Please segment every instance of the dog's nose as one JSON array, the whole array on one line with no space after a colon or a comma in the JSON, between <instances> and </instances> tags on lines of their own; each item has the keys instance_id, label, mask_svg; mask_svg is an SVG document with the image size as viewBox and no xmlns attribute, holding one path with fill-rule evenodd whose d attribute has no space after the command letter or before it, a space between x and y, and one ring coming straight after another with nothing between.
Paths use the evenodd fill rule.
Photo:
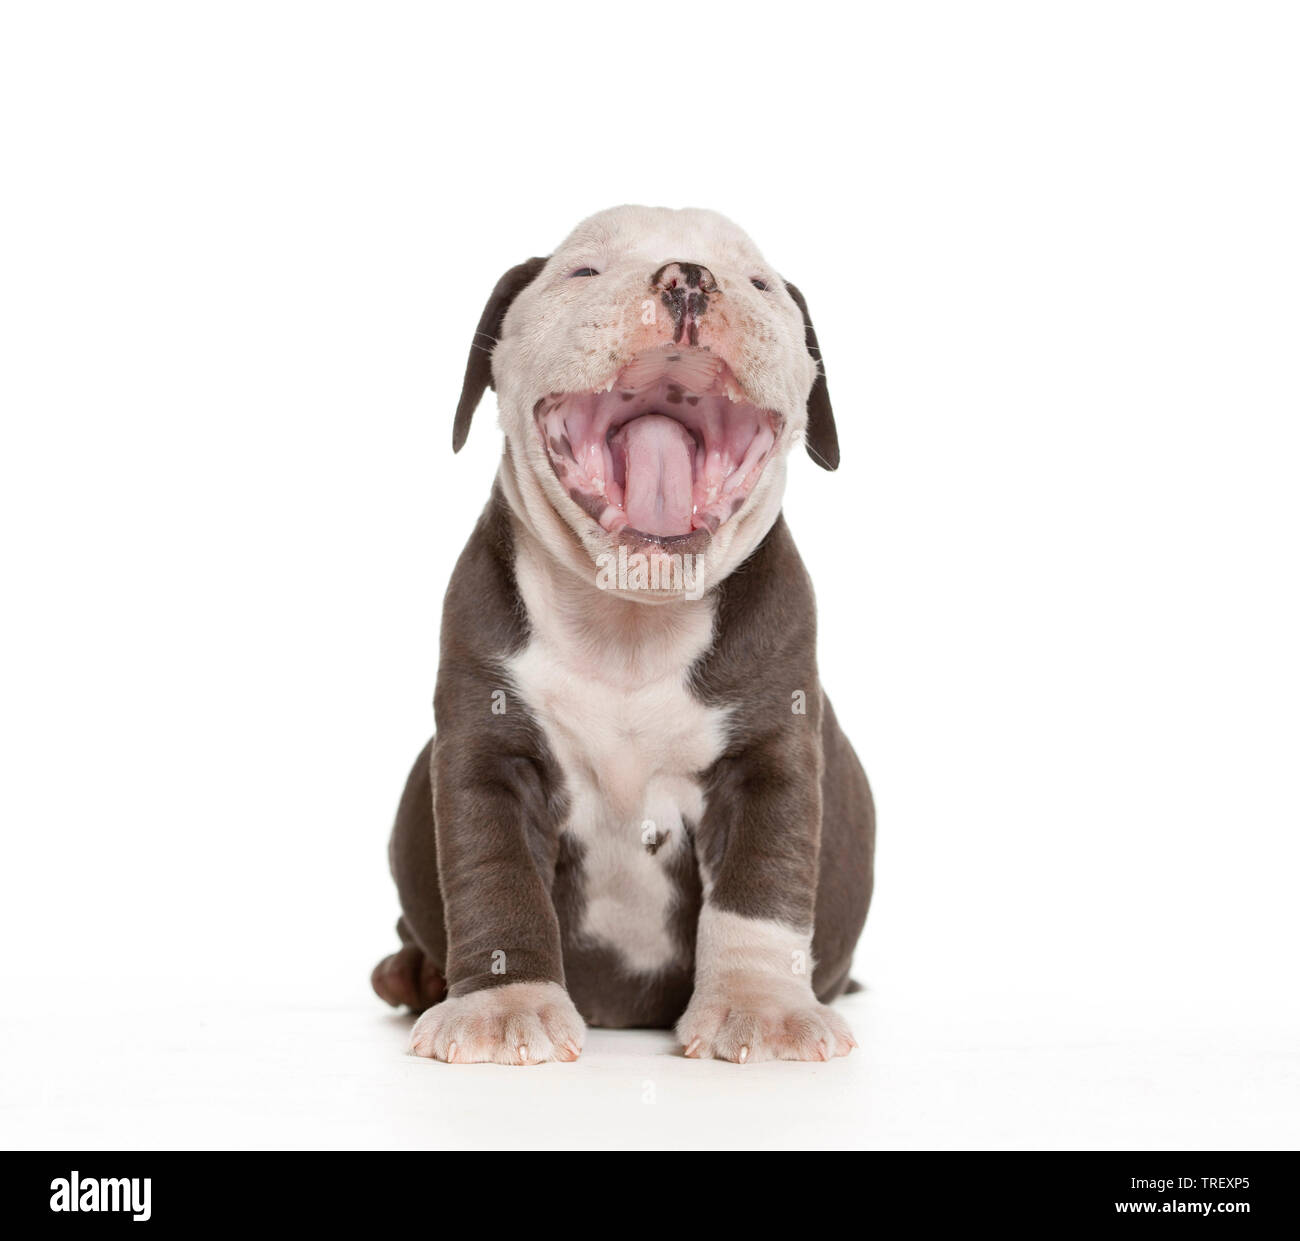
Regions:
<instances>
[{"instance_id":1,"label":"dog's nose","mask_svg":"<svg viewBox=\"0 0 1300 1241\"><path fill-rule=\"evenodd\" d=\"M717 284L710 270L701 264L684 261L671 261L660 267L651 278L651 285L656 291L664 292L676 289L697 290L705 294L716 292Z\"/></svg>"},{"instance_id":2,"label":"dog's nose","mask_svg":"<svg viewBox=\"0 0 1300 1241\"><path fill-rule=\"evenodd\" d=\"M674 327L674 343L679 343L685 338L692 347L699 343L700 321L707 311L710 295L717 292L717 285L712 273L701 264L683 261L671 261L660 267L651 278L651 286L672 316Z\"/></svg>"}]
</instances>

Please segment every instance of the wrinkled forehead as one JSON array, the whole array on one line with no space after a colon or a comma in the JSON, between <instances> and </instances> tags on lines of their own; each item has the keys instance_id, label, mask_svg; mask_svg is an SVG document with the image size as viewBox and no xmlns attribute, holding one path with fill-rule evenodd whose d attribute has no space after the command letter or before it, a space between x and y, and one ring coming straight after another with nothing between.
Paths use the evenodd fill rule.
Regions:
<instances>
[{"instance_id":1,"label":"wrinkled forehead","mask_svg":"<svg viewBox=\"0 0 1300 1241\"><path fill-rule=\"evenodd\" d=\"M708 210L631 207L619 207L599 213L582 222L555 252L562 257L604 262L607 266L624 259L658 263L669 259L714 264L720 267L763 265L762 255L744 232L724 216Z\"/></svg>"}]
</instances>

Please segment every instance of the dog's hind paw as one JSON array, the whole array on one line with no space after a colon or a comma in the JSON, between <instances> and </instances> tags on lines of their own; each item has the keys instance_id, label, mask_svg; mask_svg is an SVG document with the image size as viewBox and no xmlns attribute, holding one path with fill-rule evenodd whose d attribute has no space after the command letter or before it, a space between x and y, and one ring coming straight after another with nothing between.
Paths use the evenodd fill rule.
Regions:
<instances>
[{"instance_id":1,"label":"dog's hind paw","mask_svg":"<svg viewBox=\"0 0 1300 1241\"><path fill-rule=\"evenodd\" d=\"M372 972L371 985L376 994L393 1007L407 1006L418 1013L439 1002L446 994L446 985L441 973L415 944L406 944L397 952L383 959Z\"/></svg>"},{"instance_id":2,"label":"dog's hind paw","mask_svg":"<svg viewBox=\"0 0 1300 1241\"><path fill-rule=\"evenodd\" d=\"M512 983L445 1000L422 1014L412 1031L411 1050L414 1054L454 1063L489 1062L513 1065L535 1064L551 1060L572 1061L580 1055L585 1035L584 1023L562 985L547 983Z\"/></svg>"},{"instance_id":3,"label":"dog's hind paw","mask_svg":"<svg viewBox=\"0 0 1300 1241\"><path fill-rule=\"evenodd\" d=\"M857 1044L845 1020L831 1008L818 1002L809 990L798 988L785 995L767 989L762 981L695 994L675 1030L688 1058L716 1058L741 1063L769 1060L823 1061L848 1054Z\"/></svg>"}]
</instances>

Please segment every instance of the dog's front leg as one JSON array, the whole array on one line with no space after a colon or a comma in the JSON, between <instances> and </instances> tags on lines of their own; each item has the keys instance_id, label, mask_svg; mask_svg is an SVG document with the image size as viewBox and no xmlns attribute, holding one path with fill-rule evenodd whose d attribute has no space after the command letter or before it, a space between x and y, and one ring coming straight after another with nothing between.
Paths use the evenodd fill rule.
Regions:
<instances>
[{"instance_id":1,"label":"dog's front leg","mask_svg":"<svg viewBox=\"0 0 1300 1241\"><path fill-rule=\"evenodd\" d=\"M454 731L437 737L433 757L438 865L446 921L448 998L423 1013L412 1033L412 1051L450 1062L525 1064L577 1058L586 1028L564 987L559 924L549 893L555 859L545 819L546 798L537 768L527 755L513 752L498 739L462 738Z\"/></svg>"},{"instance_id":2,"label":"dog's front leg","mask_svg":"<svg viewBox=\"0 0 1300 1241\"><path fill-rule=\"evenodd\" d=\"M816 892L821 813L820 764L812 744L790 746L789 738L771 738L740 757L721 759L711 778L707 807L696 834L706 896L698 923L694 993L676 1029L688 1057L717 1057L741 1063L767 1059L823 1060L848 1053L856 1044L844 1019L814 996L811 945Z\"/></svg>"}]
</instances>

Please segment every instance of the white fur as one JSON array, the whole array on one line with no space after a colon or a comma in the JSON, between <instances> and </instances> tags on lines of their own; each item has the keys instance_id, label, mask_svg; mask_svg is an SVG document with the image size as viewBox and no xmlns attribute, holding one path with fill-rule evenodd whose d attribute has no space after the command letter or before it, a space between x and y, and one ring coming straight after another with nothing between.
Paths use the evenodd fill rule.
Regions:
<instances>
[{"instance_id":1,"label":"white fur","mask_svg":"<svg viewBox=\"0 0 1300 1241\"><path fill-rule=\"evenodd\" d=\"M581 934L616 951L630 971L652 973L671 963L678 951L667 930L673 889L664 867L674 852L686 846L683 819L699 822L705 804L696 778L719 756L725 739L725 712L703 706L687 691L686 672L711 640L714 607L708 598L651 608L596 589L558 567L531 533L519 525L515 572L531 625L531 641L507 665L516 690L537 721L564 776L570 811L562 829L582 845L586 908ZM644 845L645 824L667 839L652 856Z\"/></svg>"},{"instance_id":2,"label":"white fur","mask_svg":"<svg viewBox=\"0 0 1300 1241\"><path fill-rule=\"evenodd\" d=\"M699 919L696 953L696 986L711 987L738 976L763 977L783 982L789 980L810 990L813 965L811 953L811 934L774 920L752 918L721 910L706 903Z\"/></svg>"},{"instance_id":3,"label":"white fur","mask_svg":"<svg viewBox=\"0 0 1300 1241\"><path fill-rule=\"evenodd\" d=\"M818 1002L813 991L810 935L773 920L750 918L706 905L699 918L695 986L690 1004L676 1027L688 1057L729 1059L740 1063L771 1059L824 1060L848 1053L855 1044L846 1022L834 1010Z\"/></svg>"}]
</instances>

